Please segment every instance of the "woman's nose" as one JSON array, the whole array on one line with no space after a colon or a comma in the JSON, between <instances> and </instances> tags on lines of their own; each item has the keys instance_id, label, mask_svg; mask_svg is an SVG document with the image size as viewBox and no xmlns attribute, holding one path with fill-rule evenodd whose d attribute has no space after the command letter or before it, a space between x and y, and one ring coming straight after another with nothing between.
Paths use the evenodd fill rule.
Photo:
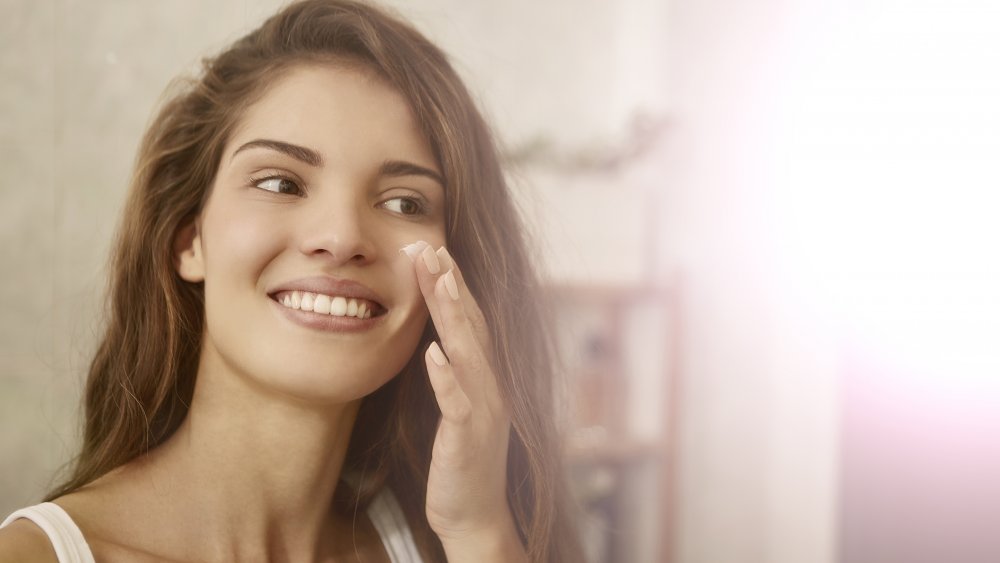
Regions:
<instances>
[{"instance_id":1,"label":"woman's nose","mask_svg":"<svg viewBox=\"0 0 1000 563\"><path fill-rule=\"evenodd\" d=\"M364 211L361 206L352 203L350 205L322 206L318 205L311 209L308 217L300 217L302 222L299 226L301 252L310 256L325 257L338 264L363 264L371 261L375 258L376 246L366 230Z\"/></svg>"}]
</instances>

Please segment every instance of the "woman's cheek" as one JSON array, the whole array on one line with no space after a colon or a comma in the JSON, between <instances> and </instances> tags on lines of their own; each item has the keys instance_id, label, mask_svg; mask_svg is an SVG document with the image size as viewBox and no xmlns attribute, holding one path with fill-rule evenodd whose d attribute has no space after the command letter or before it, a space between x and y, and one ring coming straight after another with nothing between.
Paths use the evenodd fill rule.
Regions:
<instances>
[{"instance_id":1,"label":"woman's cheek","mask_svg":"<svg viewBox=\"0 0 1000 563\"><path fill-rule=\"evenodd\" d=\"M215 245L222 250L223 256L218 257L218 261L240 266L259 266L258 262L266 261L270 250L281 242L282 238L280 226L264 217L258 217L251 211L244 213L229 213L224 216L217 216L213 222L214 232L206 233L206 237L210 244L213 239L219 243Z\"/></svg>"}]
</instances>

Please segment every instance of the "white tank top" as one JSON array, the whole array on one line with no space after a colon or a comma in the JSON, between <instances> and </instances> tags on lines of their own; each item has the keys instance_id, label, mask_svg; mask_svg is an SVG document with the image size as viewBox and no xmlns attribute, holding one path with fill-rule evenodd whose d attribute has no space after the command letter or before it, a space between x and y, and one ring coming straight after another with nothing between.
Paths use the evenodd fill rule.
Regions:
<instances>
[{"instance_id":1,"label":"white tank top","mask_svg":"<svg viewBox=\"0 0 1000 563\"><path fill-rule=\"evenodd\" d=\"M47 502L15 511L0 524L0 530L21 517L33 522L42 529L49 539L55 550L59 563L96 563L91 551L81 532L68 514L57 504ZM367 511L368 516L378 533L392 563L423 563L416 546L411 532L400 507L394 496L387 489L383 489L373 500Z\"/></svg>"}]
</instances>

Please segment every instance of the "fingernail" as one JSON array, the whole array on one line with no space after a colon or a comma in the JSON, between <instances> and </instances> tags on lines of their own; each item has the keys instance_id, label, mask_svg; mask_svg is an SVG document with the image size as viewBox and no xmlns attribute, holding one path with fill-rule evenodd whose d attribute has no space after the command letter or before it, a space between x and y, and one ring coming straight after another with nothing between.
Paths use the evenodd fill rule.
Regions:
<instances>
[{"instance_id":1,"label":"fingernail","mask_svg":"<svg viewBox=\"0 0 1000 563\"><path fill-rule=\"evenodd\" d=\"M428 271L432 274L437 274L440 270L440 266L437 255L431 246L427 245L422 252L422 256Z\"/></svg>"},{"instance_id":2,"label":"fingernail","mask_svg":"<svg viewBox=\"0 0 1000 563\"><path fill-rule=\"evenodd\" d=\"M457 284L451 269L444 276L444 283L447 291L453 300L459 300L459 294Z\"/></svg>"},{"instance_id":3,"label":"fingernail","mask_svg":"<svg viewBox=\"0 0 1000 563\"><path fill-rule=\"evenodd\" d=\"M443 246L438 249L436 253L441 263L442 267L449 270L454 267L454 262L450 254L444 246Z\"/></svg>"},{"instance_id":4,"label":"fingernail","mask_svg":"<svg viewBox=\"0 0 1000 563\"><path fill-rule=\"evenodd\" d=\"M429 353L433 362L439 366L443 366L447 364L447 359L442 351L436 341L433 341L429 348Z\"/></svg>"},{"instance_id":5,"label":"fingernail","mask_svg":"<svg viewBox=\"0 0 1000 563\"><path fill-rule=\"evenodd\" d=\"M425 247L430 245L424 241L417 241L417 242L409 244L401 248L400 252L408 256L411 260L415 260L418 255Z\"/></svg>"}]
</instances>

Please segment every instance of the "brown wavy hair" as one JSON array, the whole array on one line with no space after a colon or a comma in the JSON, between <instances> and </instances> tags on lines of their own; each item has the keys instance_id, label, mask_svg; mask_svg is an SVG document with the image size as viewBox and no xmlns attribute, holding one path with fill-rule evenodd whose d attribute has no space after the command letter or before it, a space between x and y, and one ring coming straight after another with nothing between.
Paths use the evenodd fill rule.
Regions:
<instances>
[{"instance_id":1,"label":"brown wavy hair","mask_svg":"<svg viewBox=\"0 0 1000 563\"><path fill-rule=\"evenodd\" d=\"M215 57L204 60L201 75L180 84L180 90L165 102L142 141L111 261L107 327L89 371L84 400L85 421L82 447L67 481L47 495L50 500L73 491L160 445L177 429L187 413L194 389L204 318L202 285L183 282L176 273L174 241L179 229L197 217L206 199L226 142L246 109L292 66L304 63L360 64L375 72L405 96L442 169L447 191L446 239L450 250L486 318L493 340L493 358L500 389L511 408L512 425L507 473L507 496L521 537L532 561L582 561L568 502L553 416L553 385L550 341L543 325L538 289L518 216L507 187L491 132L444 53L409 25L371 5L348 0L304 0L287 7ZM344 468L366 475L358 492L334 497L353 509L366 506L380 486L389 486L398 498L426 560L444 561L443 548L426 521L424 506L431 448L439 415L420 353L416 354L401 374L362 401ZM426 348L434 334L429 323L419 350Z\"/></svg>"}]
</instances>

